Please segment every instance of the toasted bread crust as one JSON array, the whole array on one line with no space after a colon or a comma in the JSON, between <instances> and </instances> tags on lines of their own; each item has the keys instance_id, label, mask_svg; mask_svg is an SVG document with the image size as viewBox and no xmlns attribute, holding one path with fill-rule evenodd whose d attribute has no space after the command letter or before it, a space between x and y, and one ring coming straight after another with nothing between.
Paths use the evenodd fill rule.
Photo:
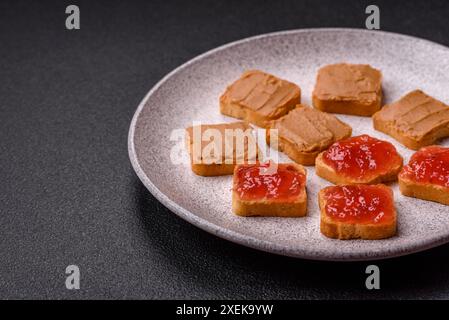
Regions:
<instances>
[{"instance_id":1,"label":"toasted bread crust","mask_svg":"<svg viewBox=\"0 0 449 320\"><path fill-rule=\"evenodd\" d=\"M418 150L423 147L434 144L439 139L449 136L449 129L448 106L442 102L426 94L420 90L414 90L402 97L397 101L385 106L373 115L373 126L375 129L391 136L408 148L414 150ZM399 125L397 122L401 120L404 114L409 114L410 112L418 115L418 118L423 117L422 112L429 114L439 115L439 118L434 118L428 125L429 127L421 131L417 131L413 124ZM408 112L403 112L405 107ZM398 114L394 114L395 110ZM423 107L420 109L417 107Z\"/></svg>"},{"instance_id":2,"label":"toasted bread crust","mask_svg":"<svg viewBox=\"0 0 449 320\"><path fill-rule=\"evenodd\" d=\"M290 203L263 202L253 201L254 202L240 200L233 190L233 198L232 207L233 211L236 215L243 216L261 216L284 217L302 217L306 215L307 211L307 199L306 190L298 200L298 201Z\"/></svg>"},{"instance_id":3,"label":"toasted bread crust","mask_svg":"<svg viewBox=\"0 0 449 320\"><path fill-rule=\"evenodd\" d=\"M299 86L289 81L277 77L259 70L247 70L242 74L240 78L227 87L225 91L219 98L220 108L220 112L225 115L240 119L254 124L260 127L266 128L268 122L279 118L286 114L296 106L301 100L301 90ZM240 88L239 94L235 95L235 88ZM260 99L255 103L254 98L256 97L262 98L262 104ZM258 91L252 91L258 87ZM249 96L251 99L245 101ZM264 96L268 94L268 99Z\"/></svg>"},{"instance_id":4,"label":"toasted bread crust","mask_svg":"<svg viewBox=\"0 0 449 320\"><path fill-rule=\"evenodd\" d=\"M324 195L325 193L325 189L321 189L318 195L318 198L320 210L320 230L323 235L330 238L343 240L354 239L374 240L388 238L394 236L396 233L397 226L396 210L394 213L395 217L392 223L376 224L359 224L347 223L336 221L326 214L325 209L326 203ZM383 187L387 188L392 192L390 188L383 186Z\"/></svg>"},{"instance_id":5,"label":"toasted bread crust","mask_svg":"<svg viewBox=\"0 0 449 320\"><path fill-rule=\"evenodd\" d=\"M305 185L304 189L295 201L288 202L284 202L265 200L257 200L247 201L241 199L236 191L232 190L232 208L234 213L239 216L262 216L285 217L302 217L306 215L307 211L307 193ZM306 175L306 170L300 165L291 163L298 171ZM235 183L236 175L234 174L233 182ZM237 165L234 172L238 169Z\"/></svg>"},{"instance_id":6,"label":"toasted bread crust","mask_svg":"<svg viewBox=\"0 0 449 320\"><path fill-rule=\"evenodd\" d=\"M202 161L194 161L192 147L193 144L191 135L194 127L187 127L186 130L186 138L185 140L186 144L186 148L189 154L190 158L191 168L194 173L201 176L216 176L229 175L233 174L234 168L237 162L236 158L233 159L233 163L225 162L227 161L223 158L221 163L205 163ZM233 123L225 123L209 125L202 125L205 127L212 127L215 129L222 127L222 130L231 129L235 127L243 126L242 129L247 129L251 128L246 123L242 122L235 122ZM245 157L244 162L252 161L254 162L261 159L261 153L256 143L256 150L255 159L247 159L249 155L246 149L244 151Z\"/></svg>"},{"instance_id":7,"label":"toasted bread crust","mask_svg":"<svg viewBox=\"0 0 449 320\"><path fill-rule=\"evenodd\" d=\"M281 136L278 136L278 144L277 149L282 152L286 154L294 161L302 165L311 166L315 165L315 160L319 153L323 151L323 148L310 152L300 151L296 145ZM340 137L339 137L334 140L341 139L345 139L351 136L352 132L352 128L337 118L336 119L338 122L345 126L346 130L344 134ZM270 130L266 130L266 141L269 146L271 145L270 140ZM268 129L270 129L272 125L268 125ZM304 106L300 108L305 108Z\"/></svg>"},{"instance_id":8,"label":"toasted bread crust","mask_svg":"<svg viewBox=\"0 0 449 320\"><path fill-rule=\"evenodd\" d=\"M407 136L402 132L397 129L391 124L380 120L377 113L373 115L373 125L374 129L389 135L394 138L402 144L408 148L414 150L418 150L423 147L428 146L434 144L438 139L449 136L449 128L445 129L437 128L420 140L416 140L411 137Z\"/></svg>"},{"instance_id":9,"label":"toasted bread crust","mask_svg":"<svg viewBox=\"0 0 449 320\"><path fill-rule=\"evenodd\" d=\"M378 99L372 102L371 104L361 103L357 101L344 101L326 100L320 99L314 95L312 98L313 106L318 109L325 112L341 114L345 114L361 116L371 116L375 113L381 109L381 104L382 98L381 93Z\"/></svg>"},{"instance_id":10,"label":"toasted bread crust","mask_svg":"<svg viewBox=\"0 0 449 320\"><path fill-rule=\"evenodd\" d=\"M400 177L399 177L398 181L401 194L411 197L437 202L442 204L449 205L449 189L444 187L432 184L423 183L419 183Z\"/></svg>"},{"instance_id":11,"label":"toasted bread crust","mask_svg":"<svg viewBox=\"0 0 449 320\"><path fill-rule=\"evenodd\" d=\"M408 148L414 150L418 150L422 147L430 145L434 143L438 138L430 136L420 141L411 138L405 135L394 127L392 124L379 120L379 114L375 113L372 118L373 120L373 125L374 129L389 135L395 139Z\"/></svg>"},{"instance_id":12,"label":"toasted bread crust","mask_svg":"<svg viewBox=\"0 0 449 320\"><path fill-rule=\"evenodd\" d=\"M315 108L325 112L355 115L362 116L370 116L381 108L382 98L382 73L369 65L341 63L322 66L318 71L315 86L312 93L312 101Z\"/></svg>"},{"instance_id":13,"label":"toasted bread crust","mask_svg":"<svg viewBox=\"0 0 449 320\"><path fill-rule=\"evenodd\" d=\"M367 178L357 180L349 178L337 173L334 169L326 164L323 160L324 151L317 156L315 163L316 174L321 177L337 185L352 184L376 184L386 182L396 181L398 174L402 168L402 163L399 165L392 168L387 173Z\"/></svg>"},{"instance_id":14,"label":"toasted bread crust","mask_svg":"<svg viewBox=\"0 0 449 320\"><path fill-rule=\"evenodd\" d=\"M191 168L194 173L201 176L216 176L229 175L233 174L234 169L236 165L234 164L194 164L191 160Z\"/></svg>"},{"instance_id":15,"label":"toasted bread crust","mask_svg":"<svg viewBox=\"0 0 449 320\"><path fill-rule=\"evenodd\" d=\"M294 109L297 103L300 98L300 95L294 99L291 99L284 105L278 108L276 116L272 117L267 117L260 114L255 111L235 103L225 101L224 99L220 98L220 112L225 115L239 119L241 119L245 121L256 125L263 128L268 128L269 122L283 116L289 112L290 110Z\"/></svg>"}]
</instances>

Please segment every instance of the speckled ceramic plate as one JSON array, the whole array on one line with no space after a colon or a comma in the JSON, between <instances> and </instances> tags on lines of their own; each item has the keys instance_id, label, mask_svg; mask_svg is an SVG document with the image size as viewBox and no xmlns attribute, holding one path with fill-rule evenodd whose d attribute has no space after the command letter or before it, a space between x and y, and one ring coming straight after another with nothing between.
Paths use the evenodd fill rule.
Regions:
<instances>
[{"instance_id":1,"label":"speckled ceramic plate","mask_svg":"<svg viewBox=\"0 0 449 320\"><path fill-rule=\"evenodd\" d=\"M386 104L395 100L412 89L420 88L437 98L449 103L449 49L431 42L403 35L374 31L343 29L314 29L281 32L249 38L226 45L206 53L184 64L163 78L145 97L138 108L132 121L129 134L129 154L133 167L143 183L156 198L180 217L201 228L218 236L243 245L278 254L310 259L327 260L373 260L403 255L427 249L449 241L449 207L435 203L401 196L397 184L392 184L398 216L398 234L393 238L375 241L361 240L340 241L326 238L319 232L319 210L317 200L317 191L330 184L315 175L314 167L308 167L307 187L308 193L308 215L304 218L273 218L266 217L240 218L231 213L231 176L219 177L200 177L193 174L187 164L172 164L170 155L177 142L169 140L173 130L186 128L195 121L206 123L230 122L235 120L219 113L218 98L228 84L235 80L246 69L260 69L297 83L302 89L304 103L309 104L317 70L322 65L339 62L368 63L381 70L384 76L383 84ZM373 130L371 117L337 116L352 126L354 136L364 133L392 142L407 162L412 152L388 136ZM280 161L290 161L285 155L280 154ZM442 144L448 146L449 140L444 140Z\"/></svg>"}]
</instances>

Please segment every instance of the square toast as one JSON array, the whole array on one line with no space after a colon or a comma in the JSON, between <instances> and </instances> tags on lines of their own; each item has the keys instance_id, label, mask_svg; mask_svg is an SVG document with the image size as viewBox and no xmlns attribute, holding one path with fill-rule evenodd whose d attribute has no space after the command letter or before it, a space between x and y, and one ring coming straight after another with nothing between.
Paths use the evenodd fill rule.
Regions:
<instances>
[{"instance_id":1,"label":"square toast","mask_svg":"<svg viewBox=\"0 0 449 320\"><path fill-rule=\"evenodd\" d=\"M307 209L306 174L306 170L300 165L293 163L282 163L277 165L273 173L266 172L268 164L244 165L236 165L233 178L232 205L233 211L236 215L243 216L264 216L287 217L301 217L306 215Z\"/></svg>"},{"instance_id":2,"label":"square toast","mask_svg":"<svg viewBox=\"0 0 449 320\"><path fill-rule=\"evenodd\" d=\"M410 149L417 150L425 146L434 144L438 139L449 136L449 106L438 100L431 97L420 90L414 90L393 103L385 106L378 112L373 115L373 125L375 129L391 136Z\"/></svg>"},{"instance_id":3,"label":"square toast","mask_svg":"<svg viewBox=\"0 0 449 320\"><path fill-rule=\"evenodd\" d=\"M239 163L255 163L258 159L259 155L259 151L255 137L252 134L252 128L247 124L243 122L202 125L188 127L186 130L186 139L187 149L190 155L191 169L195 174L203 176L212 176L229 175L233 174L235 165Z\"/></svg>"},{"instance_id":4,"label":"square toast","mask_svg":"<svg viewBox=\"0 0 449 320\"><path fill-rule=\"evenodd\" d=\"M397 180L397 176L402 167L403 160L395 148L391 143L365 135L352 137L338 141L331 145L327 150L320 153L316 159L315 166L317 175L335 184L341 185L348 184L375 184Z\"/></svg>"},{"instance_id":5,"label":"square toast","mask_svg":"<svg viewBox=\"0 0 449 320\"><path fill-rule=\"evenodd\" d=\"M300 103L301 95L301 89L295 84L272 75L258 70L250 70L243 73L241 77L229 86L220 98L220 111L222 114L243 120L264 128L267 126L268 121L276 119L284 115L294 108L296 104Z\"/></svg>"},{"instance_id":6,"label":"square toast","mask_svg":"<svg viewBox=\"0 0 449 320\"><path fill-rule=\"evenodd\" d=\"M333 143L338 140L351 136L352 128L333 115L302 105L298 105L295 109L291 111L286 115L277 120L272 121L269 126L269 130L266 131L266 136L267 144L274 146L270 142L272 133L271 130L277 130L278 138L278 144L277 148L287 154L292 160L303 165L315 165L315 159L319 153L326 149Z\"/></svg>"},{"instance_id":7,"label":"square toast","mask_svg":"<svg viewBox=\"0 0 449 320\"><path fill-rule=\"evenodd\" d=\"M319 69L312 97L314 107L322 111L336 113L363 116L370 116L381 108L382 98L382 75L380 71L368 65L340 63L325 66Z\"/></svg>"},{"instance_id":8,"label":"square toast","mask_svg":"<svg viewBox=\"0 0 449 320\"><path fill-rule=\"evenodd\" d=\"M396 226L397 220L392 191L389 187L380 184L378 185L357 185L335 186L327 187L319 191L318 198L320 210L320 230L323 235L330 238L346 240L347 239L365 239L369 240L382 239L394 236L396 233Z\"/></svg>"},{"instance_id":9,"label":"square toast","mask_svg":"<svg viewBox=\"0 0 449 320\"><path fill-rule=\"evenodd\" d=\"M421 149L412 156L408 164L403 168L398 177L400 190L403 195L436 202L447 205L449 205L449 148L437 146L429 146Z\"/></svg>"}]
</instances>

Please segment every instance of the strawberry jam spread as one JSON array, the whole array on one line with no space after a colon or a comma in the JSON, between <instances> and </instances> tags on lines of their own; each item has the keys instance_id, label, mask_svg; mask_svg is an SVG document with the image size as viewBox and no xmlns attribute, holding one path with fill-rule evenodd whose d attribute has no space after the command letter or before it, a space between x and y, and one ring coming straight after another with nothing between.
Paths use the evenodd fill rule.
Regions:
<instances>
[{"instance_id":1,"label":"strawberry jam spread","mask_svg":"<svg viewBox=\"0 0 449 320\"><path fill-rule=\"evenodd\" d=\"M409 162L402 170L399 176L402 178L422 183L434 184L448 188L449 188L449 148L447 148L436 146L430 146L423 148L414 154L413 154Z\"/></svg>"},{"instance_id":2,"label":"strawberry jam spread","mask_svg":"<svg viewBox=\"0 0 449 320\"><path fill-rule=\"evenodd\" d=\"M402 164L402 159L394 147L391 143L374 138L367 135L362 135L342 140L335 143L323 154L323 159L324 163L333 168L336 172L348 177L355 179L360 179L372 176L386 173L394 166Z\"/></svg>"},{"instance_id":3,"label":"strawberry jam spread","mask_svg":"<svg viewBox=\"0 0 449 320\"><path fill-rule=\"evenodd\" d=\"M388 187L377 185L348 185L346 186L335 186L324 189L325 211L327 215L340 222L363 224L380 224L390 222L394 217L394 211L393 196L391 191Z\"/></svg>"},{"instance_id":4,"label":"strawberry jam spread","mask_svg":"<svg viewBox=\"0 0 449 320\"><path fill-rule=\"evenodd\" d=\"M234 189L242 200L252 200L267 199L273 201L284 201L292 200L298 196L304 188L306 178L304 174L296 169L293 165L285 164L278 164L277 169L273 174L261 174L264 168L268 168L268 164L256 164L254 165L242 165L237 170L234 182Z\"/></svg>"}]
</instances>

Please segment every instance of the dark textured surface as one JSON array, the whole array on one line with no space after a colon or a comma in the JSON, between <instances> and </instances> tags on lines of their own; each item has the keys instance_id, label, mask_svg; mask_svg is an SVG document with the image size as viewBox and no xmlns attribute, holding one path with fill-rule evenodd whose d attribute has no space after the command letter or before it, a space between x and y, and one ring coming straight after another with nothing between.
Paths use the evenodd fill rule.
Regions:
<instances>
[{"instance_id":1,"label":"dark textured surface","mask_svg":"<svg viewBox=\"0 0 449 320\"><path fill-rule=\"evenodd\" d=\"M449 298L449 245L418 254L380 262L382 289L374 292L364 289L366 263L332 263L298 260L266 254L232 244L201 231L178 218L157 202L140 183L129 164L126 141L129 123L137 105L149 89L166 73L196 55L230 41L266 32L307 27L364 27L364 9L369 2L341 1L273 1L258 5L262 1L197 1L193 2L151 1L76 1L0 2L0 138L0 178L0 298L332 298ZM449 6L448 1L375 1L381 8L381 29L420 36L449 46L447 15ZM67 31L64 26L66 5L77 3L81 10L81 31ZM81 269L81 290L75 291L65 290L65 266L76 263Z\"/></svg>"}]
</instances>

